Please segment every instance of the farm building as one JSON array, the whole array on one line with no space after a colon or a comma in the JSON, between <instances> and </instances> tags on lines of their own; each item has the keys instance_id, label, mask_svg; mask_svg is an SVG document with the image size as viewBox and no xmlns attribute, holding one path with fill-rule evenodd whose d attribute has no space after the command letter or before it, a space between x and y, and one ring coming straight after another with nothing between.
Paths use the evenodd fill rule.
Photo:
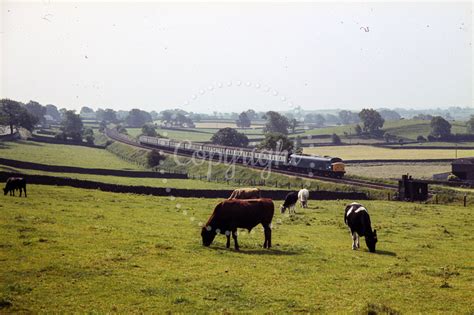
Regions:
<instances>
[{"instance_id":1,"label":"farm building","mask_svg":"<svg viewBox=\"0 0 474 315\"><path fill-rule=\"evenodd\" d=\"M457 159L452 162L452 173L462 180L474 180L474 157L470 157L466 158L463 158Z\"/></svg>"}]
</instances>

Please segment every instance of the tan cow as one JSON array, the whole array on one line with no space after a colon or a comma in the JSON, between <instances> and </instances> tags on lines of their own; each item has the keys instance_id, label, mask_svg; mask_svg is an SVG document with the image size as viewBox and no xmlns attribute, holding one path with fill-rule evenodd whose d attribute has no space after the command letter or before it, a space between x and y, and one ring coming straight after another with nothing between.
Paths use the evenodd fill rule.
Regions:
<instances>
[{"instance_id":1,"label":"tan cow","mask_svg":"<svg viewBox=\"0 0 474 315\"><path fill-rule=\"evenodd\" d=\"M260 189L258 188L242 188L234 190L230 197L227 199L257 199L261 198Z\"/></svg>"}]
</instances>

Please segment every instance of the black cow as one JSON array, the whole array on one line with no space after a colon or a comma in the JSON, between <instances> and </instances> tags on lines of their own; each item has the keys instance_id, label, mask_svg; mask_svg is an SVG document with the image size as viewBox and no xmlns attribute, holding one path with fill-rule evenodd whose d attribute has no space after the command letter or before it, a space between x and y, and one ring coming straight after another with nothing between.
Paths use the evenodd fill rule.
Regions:
<instances>
[{"instance_id":1,"label":"black cow","mask_svg":"<svg viewBox=\"0 0 474 315\"><path fill-rule=\"evenodd\" d=\"M14 196L15 194L15 190L19 189L20 191L20 198L22 194L22 189L24 192L25 197L27 197L26 186L26 182L25 178L15 177L11 177L7 179L5 188L3 188L4 191L4 195L7 195L8 192L10 192L10 196Z\"/></svg>"},{"instance_id":2,"label":"black cow","mask_svg":"<svg viewBox=\"0 0 474 315\"><path fill-rule=\"evenodd\" d=\"M226 248L230 248L230 234L234 240L236 250L239 250L237 239L237 228L245 228L250 232L257 224L263 224L265 240L263 246L265 248L271 248L271 223L274 212L274 205L271 199L250 199L246 200L236 199L221 201L215 208L211 216L201 232L202 240L204 246L210 246L217 234L225 234L227 238Z\"/></svg>"},{"instance_id":3,"label":"black cow","mask_svg":"<svg viewBox=\"0 0 474 315\"><path fill-rule=\"evenodd\" d=\"M292 209L294 214L295 212L295 206L298 200L298 193L296 192L291 192L286 195L284 203L280 207L281 212L282 214L287 210L285 209L289 209L289 212L291 215Z\"/></svg>"},{"instance_id":4,"label":"black cow","mask_svg":"<svg viewBox=\"0 0 474 315\"><path fill-rule=\"evenodd\" d=\"M370 252L375 252L375 248L377 241L377 237L376 230L372 231L370 217L368 213L367 209L360 204L355 202L346 206L345 210L344 219L345 223L349 226L353 240L352 249L356 250L356 249L360 247L359 240L359 236L364 236L365 238L366 244Z\"/></svg>"}]
</instances>

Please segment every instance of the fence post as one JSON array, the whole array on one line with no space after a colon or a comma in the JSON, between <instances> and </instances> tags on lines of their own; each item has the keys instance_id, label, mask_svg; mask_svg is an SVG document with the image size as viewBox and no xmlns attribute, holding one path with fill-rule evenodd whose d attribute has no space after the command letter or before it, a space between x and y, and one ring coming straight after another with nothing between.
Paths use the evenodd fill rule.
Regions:
<instances>
[{"instance_id":1,"label":"fence post","mask_svg":"<svg viewBox=\"0 0 474 315\"><path fill-rule=\"evenodd\" d=\"M288 188L290 191L291 187L291 182L288 182Z\"/></svg>"},{"instance_id":2,"label":"fence post","mask_svg":"<svg viewBox=\"0 0 474 315\"><path fill-rule=\"evenodd\" d=\"M465 194L463 198L463 203L465 208L467 205L467 194Z\"/></svg>"},{"instance_id":3,"label":"fence post","mask_svg":"<svg viewBox=\"0 0 474 315\"><path fill-rule=\"evenodd\" d=\"M438 204L438 196L436 193L435 198L435 203Z\"/></svg>"},{"instance_id":4,"label":"fence post","mask_svg":"<svg viewBox=\"0 0 474 315\"><path fill-rule=\"evenodd\" d=\"M278 188L278 181L275 181L275 187Z\"/></svg>"},{"instance_id":5,"label":"fence post","mask_svg":"<svg viewBox=\"0 0 474 315\"><path fill-rule=\"evenodd\" d=\"M387 199L389 202L391 198L390 197L390 192L387 192Z\"/></svg>"}]
</instances>

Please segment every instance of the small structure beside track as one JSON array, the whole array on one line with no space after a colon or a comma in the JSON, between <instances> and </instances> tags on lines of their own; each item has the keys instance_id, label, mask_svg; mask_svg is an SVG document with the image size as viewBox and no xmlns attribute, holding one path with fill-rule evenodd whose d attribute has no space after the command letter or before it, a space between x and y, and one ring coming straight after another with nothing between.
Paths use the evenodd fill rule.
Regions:
<instances>
[{"instance_id":1,"label":"small structure beside track","mask_svg":"<svg viewBox=\"0 0 474 315\"><path fill-rule=\"evenodd\" d=\"M401 180L399 180L398 185L398 196L399 200L406 201L426 201L428 198L428 184L426 181L413 179L412 177L407 175L403 175Z\"/></svg>"}]
</instances>

